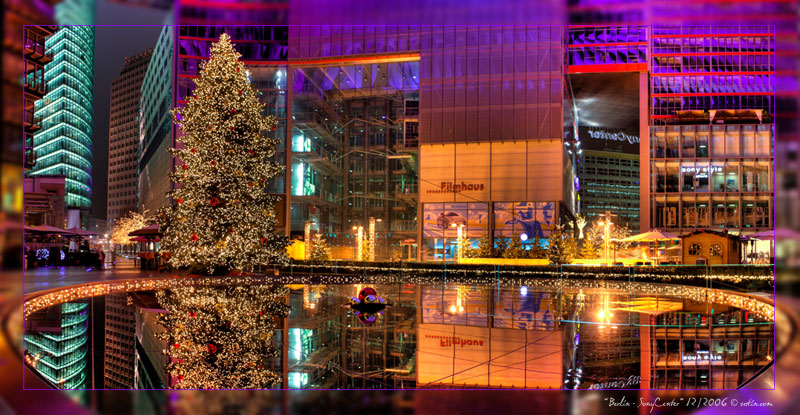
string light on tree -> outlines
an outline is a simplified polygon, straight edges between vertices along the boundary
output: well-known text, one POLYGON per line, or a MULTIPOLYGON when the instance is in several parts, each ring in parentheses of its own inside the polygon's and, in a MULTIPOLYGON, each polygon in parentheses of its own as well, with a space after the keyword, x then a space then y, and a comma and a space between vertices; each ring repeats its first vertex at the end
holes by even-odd
POLYGON ((238 59, 241 55, 235 51, 227 34, 222 34, 218 42, 212 44, 210 60, 203 63, 198 77, 194 80, 196 87, 186 106, 172 111, 173 119, 185 134, 177 139, 184 146, 171 149, 172 154, 186 167, 170 176, 176 187, 169 195, 177 202, 161 210, 164 232, 163 249, 172 253, 170 264, 176 267, 197 265, 207 273, 223 272, 229 269, 247 270, 258 264, 287 264, 286 248, 289 239, 275 233, 277 197, 269 194, 267 188, 271 180, 283 172, 284 166, 272 160, 278 140, 266 137, 266 132, 274 130, 278 122, 274 116, 263 116, 264 105, 259 102, 256 91, 248 81, 249 72, 238 59))

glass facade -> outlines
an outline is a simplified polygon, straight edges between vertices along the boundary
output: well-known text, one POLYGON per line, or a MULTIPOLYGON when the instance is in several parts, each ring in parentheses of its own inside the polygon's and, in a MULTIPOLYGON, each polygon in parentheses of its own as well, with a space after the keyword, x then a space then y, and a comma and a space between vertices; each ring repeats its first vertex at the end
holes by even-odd
POLYGON ((166 193, 172 189, 169 177, 173 163, 167 149, 172 146, 172 121, 169 112, 173 106, 172 87, 174 37, 174 27, 165 26, 160 34, 141 84, 139 107, 139 133, 137 158, 138 170, 138 192, 137 203, 139 210, 147 210, 152 213, 169 202, 166 193))
POLYGON ((34 331, 24 335, 24 350, 26 361, 30 361, 38 373, 58 388, 67 389, 80 389, 90 387, 87 378, 90 370, 88 366, 89 332, 89 304, 85 302, 67 303, 60 306, 60 330, 34 331))
POLYGON ((94 28, 89 26, 63 26, 46 40, 46 50, 53 55, 53 60, 45 66, 45 77, 48 92, 35 106, 35 117, 41 121, 41 129, 34 134, 33 146, 36 162, 29 176, 64 176, 66 180, 65 204, 69 208, 87 208, 91 207, 92 189, 92 161, 93 133, 92 128, 93 104, 94 28))
POLYGON ((742 310, 731 310, 710 316, 684 312, 670 312, 651 317, 649 329, 652 354, 650 361, 651 387, 657 389, 734 389, 756 374, 759 368, 770 363, 774 356, 773 323, 742 310))
POLYGON ((699 228, 720 228, 750 230, 770 229, 772 225, 773 174, 772 139, 774 132, 774 125, 719 125, 663 126, 651 127, 651 162, 652 172, 651 189, 654 226, 661 228, 692 230, 699 228))

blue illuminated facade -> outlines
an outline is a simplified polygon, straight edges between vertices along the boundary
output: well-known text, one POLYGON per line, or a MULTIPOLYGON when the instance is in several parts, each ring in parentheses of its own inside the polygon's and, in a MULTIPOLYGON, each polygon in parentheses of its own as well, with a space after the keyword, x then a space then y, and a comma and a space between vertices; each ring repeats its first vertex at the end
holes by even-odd
POLYGON ((24 334, 24 349, 26 362, 50 383, 61 389, 81 389, 90 386, 87 381, 89 370, 88 364, 89 330, 89 303, 82 302, 61 304, 60 330, 49 330, 33 331, 29 334, 24 334))
MULTIPOLYGON (((35 118, 41 121, 41 129, 34 134, 33 145, 36 163, 30 172, 29 176, 62 176, 66 177, 65 204, 68 209, 82 211, 79 224, 77 215, 71 214, 69 226, 86 225, 92 197, 92 158, 93 136, 92 124, 93 112, 93 100, 94 28, 90 26, 61 26, 45 43, 46 53, 53 55, 53 60, 45 66, 44 75, 48 93, 35 106, 35 118)), ((56 19, 59 24, 92 24, 94 20, 94 0, 70 0, 56 6, 56 19)))

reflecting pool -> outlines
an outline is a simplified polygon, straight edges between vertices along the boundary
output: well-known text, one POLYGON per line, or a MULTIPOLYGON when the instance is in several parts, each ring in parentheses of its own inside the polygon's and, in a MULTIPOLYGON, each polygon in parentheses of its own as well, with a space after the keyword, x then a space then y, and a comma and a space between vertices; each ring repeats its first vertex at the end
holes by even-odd
POLYGON ((56 291, 26 302, 24 362, 54 387, 69 389, 94 388, 119 389, 386 389, 419 388, 635 389, 731 389, 739 387, 773 363, 774 353, 774 307, 767 298, 711 288, 620 281, 531 279, 477 284, 372 279, 372 283, 342 283, 340 279, 286 282, 252 277, 177 277, 103 284, 56 291))

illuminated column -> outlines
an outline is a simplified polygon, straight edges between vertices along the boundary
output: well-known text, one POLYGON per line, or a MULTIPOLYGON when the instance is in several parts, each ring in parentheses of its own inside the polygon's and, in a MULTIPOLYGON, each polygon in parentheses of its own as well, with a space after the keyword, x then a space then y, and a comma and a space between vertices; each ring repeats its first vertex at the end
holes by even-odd
POLYGON ((374 261, 375 239, 375 218, 370 216, 369 221, 369 239, 370 243, 369 247, 368 258, 369 261, 374 261))
POLYGON ((305 249, 304 250, 304 259, 309 260, 312 241, 311 240, 311 221, 305 221, 304 232, 305 249))
POLYGON ((457 228, 457 244, 456 259, 459 263, 463 257, 464 239, 464 224, 460 224, 457 228))
POLYGON ((607 265, 611 265, 609 261, 610 257, 609 253, 610 237, 610 228, 613 224, 610 218, 610 213, 607 212, 605 215, 605 219, 598 224, 604 227, 604 255, 605 261, 607 265))
POLYGON ((363 260, 363 242, 364 230, 363 226, 354 227, 353 229, 356 231, 356 261, 363 260))

